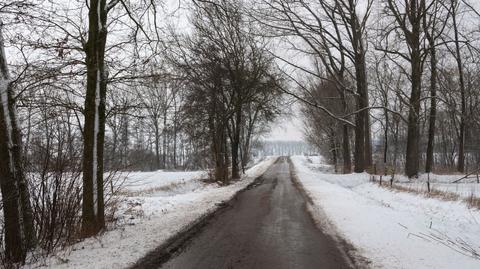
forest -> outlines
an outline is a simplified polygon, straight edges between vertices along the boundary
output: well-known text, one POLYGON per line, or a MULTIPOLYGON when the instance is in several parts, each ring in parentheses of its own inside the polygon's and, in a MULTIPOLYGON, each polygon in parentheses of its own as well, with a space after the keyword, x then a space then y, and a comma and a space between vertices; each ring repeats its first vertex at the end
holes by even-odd
POLYGON ((206 170, 210 181, 226 186, 238 181, 257 155, 276 155, 323 154, 339 173, 402 174, 414 179, 424 173, 478 173, 480 166, 480 7, 475 0, 194 0, 72 0, 0 0, 0 184, 2 203, 0 258, 6 266, 25 263, 32 254, 46 255, 80 240, 98 235, 115 219, 115 207, 125 171, 167 171, 206 170), (284 117, 294 101, 298 107, 308 145, 277 142, 262 143, 276 119, 284 117))

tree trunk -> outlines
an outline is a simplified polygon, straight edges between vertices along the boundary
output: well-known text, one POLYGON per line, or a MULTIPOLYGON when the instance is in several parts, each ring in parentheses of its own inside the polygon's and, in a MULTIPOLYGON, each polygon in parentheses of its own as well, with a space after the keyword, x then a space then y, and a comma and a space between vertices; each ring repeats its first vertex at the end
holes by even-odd
POLYGON ((85 103, 84 151, 83 156, 83 195, 82 218, 82 235, 86 237, 94 235, 104 228, 105 222, 104 218, 103 175, 103 159, 105 124, 105 113, 106 81, 107 77, 104 60, 105 48, 107 33, 106 25, 107 13, 105 0, 90 0, 88 41, 85 48, 86 53, 87 73, 87 89, 85 103))
POLYGON ((360 30, 355 18, 352 22, 352 44, 354 48, 355 56, 355 70, 357 98, 357 109, 362 111, 356 114, 355 129, 355 165, 354 172, 359 173, 364 172, 371 159, 370 138, 366 137, 370 135, 368 117, 369 113, 367 109, 368 105, 368 90, 366 69, 365 54, 363 43, 363 38, 360 32, 360 30), (370 143, 367 146, 366 142, 370 143))
POLYGON ((173 125, 173 160, 172 158, 173 168, 176 169, 177 167, 177 143, 178 129, 178 125, 177 120, 178 122, 177 109, 177 104, 176 100, 175 91, 173 96, 174 100, 174 106, 173 125))
POLYGON ((9 261, 16 262, 20 262, 24 260, 26 256, 26 251, 34 246, 35 242, 35 236, 33 222, 33 216, 28 188, 26 181, 23 163, 21 140, 21 135, 16 116, 16 108, 14 102, 11 83, 4 49, 3 32, 3 25, 0 20, 0 126, 0 157, 2 161, 0 163, 0 186, 1 190, 4 216, 4 240, 6 256, 9 261))
POLYGON ((118 131, 119 127, 117 121, 117 116, 115 113, 113 116, 113 123, 111 127, 112 137, 112 149, 110 153, 111 154, 109 158, 108 159, 108 165, 106 164, 107 169, 118 169, 117 163, 117 159, 118 153, 117 155, 118 135, 119 137, 118 131))
MULTIPOLYGON (((355 139, 354 162, 354 172, 361 173, 365 171, 365 130, 364 113, 359 112, 355 116, 355 139)), ((361 96, 357 98, 357 110, 364 108, 363 102, 363 98, 361 96)), ((361 86, 358 86, 359 82, 357 80, 357 88, 361 86)))
POLYGON ((225 131, 221 129, 217 122, 215 134, 213 136, 212 146, 215 162, 215 180, 224 184, 228 183, 228 176, 227 151, 225 145, 226 136, 225 131))
POLYGON ((163 119, 164 117, 163 126, 163 137, 162 154, 162 168, 164 169, 168 168, 166 167, 167 147, 167 110, 164 111, 163 119))
MULTIPOLYGON (((411 26, 411 31, 406 30, 404 31, 409 49, 410 53, 411 75, 411 94, 409 100, 408 131, 407 132, 407 144, 405 170, 405 174, 410 178, 418 175, 419 169, 419 150, 420 130, 419 126, 420 110, 421 84, 423 70, 422 49, 420 39, 423 30, 421 26, 423 19, 426 15, 425 4, 425 0, 420 1, 411 1, 411 6, 406 8, 408 15, 408 19, 411 26)), ((408 23, 404 21, 403 24, 408 23)))
MULTIPOLYGON (((23 243, 23 234, 21 230, 21 223, 19 193, 14 174, 12 170, 12 158, 8 141, 7 132, 8 128, 5 120, 6 116, 3 109, 0 109, 0 158, 3 160, 10 160, 0 162, 0 185, 2 198, 4 225, 4 241, 6 258, 10 261, 15 262, 20 262, 24 260, 26 256, 26 251, 23 243)), ((1 92, 6 91, 2 84, 1 92)), ((3 103, 3 95, 1 100, 3 103)))
POLYGON ((421 58, 419 49, 418 38, 414 42, 414 49, 412 49, 411 70, 411 75, 412 87, 410 99, 409 101, 410 105, 408 120, 407 148, 406 155, 405 174, 410 178, 418 175, 419 167, 419 135, 420 137, 419 128, 420 98, 421 92, 421 77, 422 73, 421 64, 421 58))
POLYGON ((334 172, 336 173, 338 172, 337 163, 338 165, 337 148, 335 136, 335 132, 333 130, 330 135, 330 149, 332 156, 332 160, 334 167, 334 172))
POLYGON ((435 131, 436 129, 436 105, 437 107, 436 99, 437 77, 437 67, 436 50, 434 45, 434 41, 430 36, 429 40, 430 46, 430 63, 431 67, 430 88, 430 93, 431 97, 430 104, 429 120, 428 139, 426 157, 425 173, 431 173, 433 169, 434 159, 435 131))
POLYGON ((242 115, 241 106, 236 112, 234 123, 232 127, 233 131, 233 134, 231 143, 232 165, 232 179, 240 179, 239 158, 240 134, 241 130, 241 125, 242 115))
MULTIPOLYGON (((373 161, 372 156, 373 154, 371 137, 370 122, 370 113, 369 109, 364 110, 365 136, 365 168, 369 169, 373 167, 373 161)), ((363 88, 362 89, 364 101, 364 107, 369 107, 369 98, 367 78, 366 63, 364 54, 361 55, 363 56, 359 59, 363 76, 361 76, 363 88)), ((363 54, 363 45, 361 50, 363 54)))
POLYGON ((455 43, 455 56, 457 64, 458 70, 460 91, 461 97, 461 109, 459 129, 459 145, 458 160, 457 169, 460 173, 465 171, 465 146, 466 124, 467 111, 466 104, 466 92, 464 78, 463 66, 460 48, 457 21, 456 23, 457 7, 457 0, 452 0, 452 16, 454 33, 455 43))
MULTIPOLYGON (((346 174, 351 173, 351 165, 352 165, 351 161, 350 144, 349 127, 347 124, 343 124, 342 129, 343 129, 342 138, 342 146, 343 168, 343 173, 346 174)), ((348 113, 348 106, 345 94, 345 89, 341 88, 337 88, 342 103, 344 114, 348 113)), ((339 79, 342 83, 343 84, 344 83, 343 76, 344 75, 339 75, 339 79)))
POLYGON ((157 117, 155 116, 154 122, 155 136, 155 154, 156 168, 157 170, 161 168, 160 151, 160 133, 158 121, 157 117))
MULTIPOLYGON (((388 139, 389 121, 389 117, 387 109, 384 110, 385 120, 384 141, 383 160, 385 175, 386 175, 387 168, 387 164, 388 146, 388 139)), ((385 102, 384 106, 387 107, 387 103, 388 103, 385 93, 385 102)))
MULTIPOLYGON (((369 110, 364 111, 366 112, 364 116, 365 118, 365 167, 368 168, 372 168, 373 164, 372 154, 373 155, 371 136, 370 123, 370 119, 369 110)), ((366 90, 365 94, 367 95, 366 100, 366 107, 370 106, 369 105, 368 97, 368 93, 366 90)))
POLYGON ((346 174, 351 173, 351 164, 350 147, 349 132, 348 128, 349 128, 347 124, 343 124, 343 135, 342 139, 343 149, 343 173, 346 174))
MULTIPOLYGON (((223 183, 226 185, 230 183, 229 166, 230 168, 230 157, 228 153, 228 145, 226 132, 224 129, 223 134, 222 141, 223 146, 222 147, 223 151, 224 163, 223 175, 224 181, 223 183)), ((225 130, 225 127, 223 127, 224 128, 225 130)))
POLYGON ((231 140, 231 145, 232 163, 232 179, 239 179, 240 177, 239 157, 239 145, 238 141, 234 141, 236 140, 232 141, 231 140))

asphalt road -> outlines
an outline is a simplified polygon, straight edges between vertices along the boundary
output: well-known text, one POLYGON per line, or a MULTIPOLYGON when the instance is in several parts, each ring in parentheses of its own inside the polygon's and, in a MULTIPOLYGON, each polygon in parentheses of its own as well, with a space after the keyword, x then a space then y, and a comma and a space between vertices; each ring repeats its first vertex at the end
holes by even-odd
POLYGON ((266 172, 256 187, 241 193, 231 207, 217 216, 182 249, 169 260, 160 267, 163 268, 192 269, 262 268, 271 269, 295 268, 314 269, 330 268, 334 269, 351 268, 336 243, 316 226, 305 208, 306 201, 300 190, 293 183, 290 173, 290 166, 286 157, 282 157, 266 172))

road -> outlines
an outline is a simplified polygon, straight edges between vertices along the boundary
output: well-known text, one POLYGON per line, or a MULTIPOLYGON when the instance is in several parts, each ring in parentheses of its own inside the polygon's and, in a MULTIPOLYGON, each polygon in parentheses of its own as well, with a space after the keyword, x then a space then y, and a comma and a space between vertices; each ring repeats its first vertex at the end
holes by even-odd
POLYGON ((218 215, 181 250, 168 261, 161 266, 161 268, 191 269, 264 268, 280 269, 287 268, 317 269, 328 268, 336 269, 351 268, 334 241, 317 227, 306 210, 306 201, 300 190, 293 183, 290 172, 290 166, 287 158, 282 156, 262 177, 258 185, 240 194, 237 199, 228 210, 218 215))

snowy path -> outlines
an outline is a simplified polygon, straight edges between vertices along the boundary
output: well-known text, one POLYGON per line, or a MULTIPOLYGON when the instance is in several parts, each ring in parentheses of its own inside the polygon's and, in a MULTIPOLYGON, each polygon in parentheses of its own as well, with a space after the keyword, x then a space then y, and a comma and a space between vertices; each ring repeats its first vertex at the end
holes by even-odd
POLYGON ((408 193, 397 192, 386 189, 369 182, 367 174, 355 174, 343 175, 333 174, 326 171, 327 166, 319 158, 292 157, 297 176, 308 194, 312 198, 314 205, 311 210, 319 222, 325 222, 328 218, 328 223, 336 228, 340 235, 352 243, 359 251, 361 255, 371 260, 371 268, 434 268, 438 269, 455 268, 469 269, 480 268, 480 223, 480 212, 475 209, 468 209, 465 203, 444 201, 408 193))
MULTIPOLYGON (((332 239, 316 227, 305 207, 305 198, 295 186, 291 179, 290 166, 286 158, 280 158, 262 177, 262 181, 255 187, 240 194, 230 208, 218 215, 179 253, 160 268, 196 269, 225 268, 248 268, 303 269, 314 268, 323 269, 328 268, 335 269, 350 268, 349 263, 332 239)), ((137 268, 157 268, 159 264, 147 263, 137 268)))
POLYGON ((136 261, 163 243, 172 236, 202 216, 216 209, 219 203, 228 200, 240 190, 246 187, 257 177, 264 173, 275 161, 276 157, 269 157, 247 171, 242 180, 231 185, 222 187, 215 184, 201 184, 196 178, 198 173, 187 174, 180 172, 171 173, 159 172, 153 175, 146 173, 135 173, 130 183, 135 182, 128 189, 132 190, 135 196, 127 196, 123 205, 129 208, 122 214, 127 217, 127 223, 114 228, 95 238, 90 238, 74 245, 68 250, 32 264, 28 264, 23 268, 86 269, 99 269, 126 268, 133 265, 136 261), (164 184, 167 178, 177 178, 168 185, 164 184))

